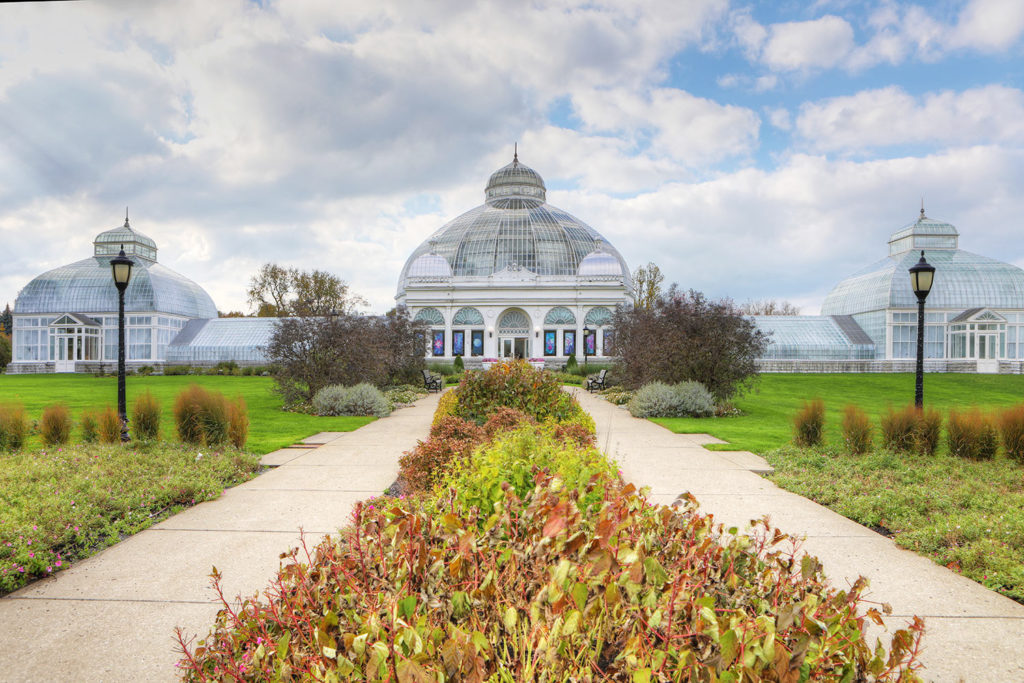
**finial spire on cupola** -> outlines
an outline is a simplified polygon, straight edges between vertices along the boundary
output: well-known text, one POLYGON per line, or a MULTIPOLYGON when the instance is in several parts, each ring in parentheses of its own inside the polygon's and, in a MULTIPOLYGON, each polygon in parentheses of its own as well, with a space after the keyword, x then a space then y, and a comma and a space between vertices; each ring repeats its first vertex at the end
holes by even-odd
POLYGON ((920 219, 922 219, 926 218, 923 198, 922 196, 921 200, 920 219))
POLYGON ((130 229, 128 210, 128 206, 126 204, 126 211, 125 222, 123 227, 130 229))
POLYGON ((515 142, 514 145, 514 154, 513 165, 518 165, 518 159, 517 142, 515 142))

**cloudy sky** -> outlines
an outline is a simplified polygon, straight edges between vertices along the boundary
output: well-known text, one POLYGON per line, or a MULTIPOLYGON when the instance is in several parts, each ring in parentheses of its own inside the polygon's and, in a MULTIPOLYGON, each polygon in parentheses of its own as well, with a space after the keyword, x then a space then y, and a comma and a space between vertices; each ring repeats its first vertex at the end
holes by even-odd
POLYGON ((487 175, 509 161, 518 140, 521 160, 546 178, 549 202, 590 223, 621 251, 631 267, 655 261, 671 280, 718 297, 788 299, 813 314, 834 282, 886 254, 888 235, 916 217, 922 196, 929 216, 950 221, 961 230, 961 248, 1024 265, 1024 3, 1017 0, 746 2, 723 0, 491 1, 173 1, 0 4, 0 307, 41 271, 89 256, 94 234, 120 224, 127 203, 134 227, 158 241, 161 262, 205 285, 221 310, 244 309, 247 278, 264 262, 331 270, 382 311, 393 305, 396 278, 408 253, 442 224, 482 202, 487 175))

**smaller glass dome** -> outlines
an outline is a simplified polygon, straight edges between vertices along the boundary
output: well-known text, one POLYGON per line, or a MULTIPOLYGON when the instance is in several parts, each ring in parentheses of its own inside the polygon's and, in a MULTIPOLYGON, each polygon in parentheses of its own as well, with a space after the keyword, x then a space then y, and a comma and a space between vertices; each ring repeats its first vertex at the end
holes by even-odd
POLYGON ((123 247, 127 256, 137 256, 152 262, 157 262, 157 246, 154 240, 147 236, 132 229, 129 224, 128 216, 126 215, 124 225, 101 233, 94 240, 94 256, 116 256, 123 247))
POLYGON ((448 278, 452 276, 452 270, 446 259, 434 253, 427 253, 417 258, 411 263, 407 272, 407 277, 416 278, 448 278))
POLYGON ((603 243, 601 239, 597 240, 596 249, 585 257, 580 263, 577 273, 580 276, 614 276, 619 277, 623 276, 623 271, 622 266, 618 259, 613 255, 603 250, 603 243))
POLYGON ((905 226, 891 235, 889 242, 889 256, 896 256, 912 250, 954 250, 958 248, 958 231, 952 224, 926 217, 923 205, 919 217, 915 222, 905 226))

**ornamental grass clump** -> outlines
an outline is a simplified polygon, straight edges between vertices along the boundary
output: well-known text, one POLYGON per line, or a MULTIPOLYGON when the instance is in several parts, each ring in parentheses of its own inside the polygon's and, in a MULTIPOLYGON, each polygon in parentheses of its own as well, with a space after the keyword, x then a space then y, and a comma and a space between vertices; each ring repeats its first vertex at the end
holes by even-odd
POLYGON ((938 410, 931 408, 916 410, 915 443, 918 452, 927 455, 934 455, 941 441, 942 421, 942 415, 938 410))
POLYGON ((991 418, 983 413, 977 408, 973 408, 968 411, 962 412, 955 410, 950 411, 947 426, 947 443, 950 455, 975 460, 988 460, 995 457, 998 447, 998 432, 991 418))
POLYGON ((15 451, 22 447, 29 431, 29 423, 23 406, 16 404, 0 404, 0 451, 15 451))
POLYGON ((900 410, 896 410, 889 406, 886 413, 880 417, 880 428, 883 445, 891 450, 899 452, 913 452, 917 447, 918 413, 914 405, 909 405, 900 410))
POLYGON ((1001 440, 1005 452, 1008 457, 1018 463, 1024 463, 1024 403, 1002 411, 999 415, 998 422, 1001 440))
POLYGON ((851 454, 863 454, 871 449, 873 442, 873 429, 869 418, 865 411, 853 404, 844 406, 841 426, 843 439, 846 446, 851 454))
POLYGON ((214 446, 227 442, 229 433, 229 412, 228 401, 221 393, 205 389, 198 385, 190 385, 177 396, 173 410, 177 433, 181 441, 188 444, 204 444, 214 446))
POLYGON ((82 410, 79 420, 79 425, 81 437, 81 441, 86 444, 96 443, 98 436, 97 412, 93 409, 82 410))
POLYGON ((133 404, 132 417, 132 431, 134 438, 146 441, 152 441, 157 439, 159 435, 161 412, 160 404, 148 389, 136 398, 133 404))
POLYGON ((822 399, 814 399, 804 404, 794 417, 794 442, 797 446, 806 448, 820 445, 823 439, 825 416, 825 408, 822 399))
POLYGON ((113 444, 120 443, 122 426, 120 418, 114 408, 108 405, 101 410, 97 416, 97 432, 100 443, 107 444, 113 444))
POLYGON ((228 403, 228 441, 236 448, 240 450, 244 448, 247 439, 249 424, 247 406, 243 398, 240 395, 236 400, 228 403))
POLYGON ((73 426, 73 422, 68 407, 64 404, 56 404, 44 408, 39 424, 39 432, 44 446, 59 446, 67 443, 70 437, 73 426))

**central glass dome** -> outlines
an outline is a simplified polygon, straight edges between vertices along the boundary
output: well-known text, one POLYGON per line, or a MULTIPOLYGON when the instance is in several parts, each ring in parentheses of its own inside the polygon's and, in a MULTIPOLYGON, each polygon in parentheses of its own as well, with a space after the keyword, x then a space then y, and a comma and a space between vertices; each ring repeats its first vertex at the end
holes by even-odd
POLYGON ((487 277, 504 270, 529 272, 542 276, 586 276, 594 273, 580 271, 580 266, 586 257, 598 250, 618 268, 604 265, 599 275, 629 278, 629 271, 623 258, 597 231, 570 214, 546 203, 546 187, 539 173, 519 162, 517 153, 512 162, 492 174, 485 189, 485 203, 459 216, 443 226, 412 252, 403 269, 399 281, 399 293, 403 293, 408 278, 431 277, 487 277), (450 269, 450 274, 438 266, 437 257, 444 258, 450 269))

